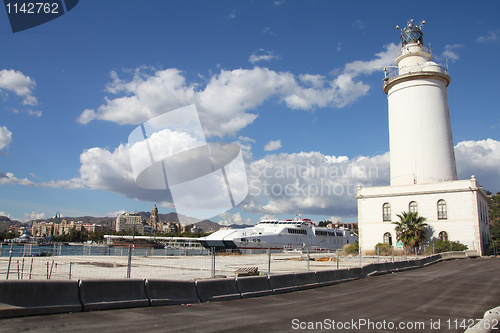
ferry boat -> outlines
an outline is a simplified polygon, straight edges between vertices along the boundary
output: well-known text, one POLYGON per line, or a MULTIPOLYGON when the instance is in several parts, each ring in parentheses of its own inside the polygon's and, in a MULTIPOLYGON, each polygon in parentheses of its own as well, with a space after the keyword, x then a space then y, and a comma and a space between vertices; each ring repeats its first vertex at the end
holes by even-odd
POLYGON ((322 251, 342 249, 344 245, 353 243, 358 239, 357 235, 346 229, 334 229, 316 226, 310 219, 302 219, 298 220, 261 220, 256 226, 240 229, 230 229, 220 230, 208 236, 199 239, 200 243, 206 248, 214 248, 218 252, 239 252, 243 254, 265 253, 269 250, 272 252, 278 252, 289 250, 299 250, 322 251))

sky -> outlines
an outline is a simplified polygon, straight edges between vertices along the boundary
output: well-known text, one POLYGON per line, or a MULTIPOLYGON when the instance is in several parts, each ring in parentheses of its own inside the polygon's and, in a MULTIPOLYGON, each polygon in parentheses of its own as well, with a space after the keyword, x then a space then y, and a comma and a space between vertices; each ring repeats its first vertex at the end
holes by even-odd
POLYGON ((158 198, 136 184, 130 161, 128 141, 130 133, 144 122, 167 112, 191 105, 196 106, 207 142, 238 143, 245 163, 249 194, 233 208, 209 219, 224 224, 253 224, 264 218, 293 218, 299 211, 305 219, 357 222, 356 186, 389 186, 389 140, 386 96, 382 89, 383 67, 393 65, 400 46, 398 25, 405 26, 410 18, 417 24, 423 21, 424 44, 432 48, 433 60, 448 68, 451 79, 448 96, 459 179, 468 179, 474 174, 484 189, 496 193, 500 190, 500 108, 498 104, 500 35, 498 24, 500 1, 422 1, 417 3, 385 0, 375 1, 278 0, 274 1, 162 1, 84 0, 63 16, 45 24, 13 34, 4 8, 0 9, 0 41, 3 46, 0 58, 0 214, 23 221, 54 216, 115 216, 126 211, 150 211, 156 203, 161 214, 176 210, 172 198, 164 195, 158 198))

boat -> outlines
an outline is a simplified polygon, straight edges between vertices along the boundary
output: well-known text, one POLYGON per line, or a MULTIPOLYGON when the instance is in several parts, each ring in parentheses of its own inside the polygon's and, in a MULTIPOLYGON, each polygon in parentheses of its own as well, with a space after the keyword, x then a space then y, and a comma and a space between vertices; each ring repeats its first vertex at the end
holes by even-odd
POLYGON ((111 247, 123 247, 127 248, 131 246, 135 248, 144 248, 163 249, 164 247, 163 245, 153 240, 141 239, 128 239, 122 238, 124 239, 115 239, 110 246, 111 247))
POLYGON ((205 237, 199 238, 200 243, 206 248, 213 249, 217 252, 239 252, 243 254, 247 254, 266 253, 267 251, 276 252, 300 250, 317 251, 334 251, 343 248, 344 245, 353 243, 359 238, 351 231, 343 228, 335 229, 317 226, 309 219, 297 219, 295 220, 263 220, 254 226, 240 229, 223 229, 205 237))

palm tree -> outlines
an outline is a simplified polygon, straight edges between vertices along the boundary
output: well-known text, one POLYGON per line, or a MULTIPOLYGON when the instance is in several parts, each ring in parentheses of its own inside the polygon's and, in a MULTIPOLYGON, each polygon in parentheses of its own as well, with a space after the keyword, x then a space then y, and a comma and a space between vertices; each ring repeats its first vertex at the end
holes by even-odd
POLYGON ((400 222, 393 222, 396 226, 396 236, 397 240, 403 243, 405 247, 413 248, 418 247, 425 241, 426 237, 426 233, 425 229, 429 225, 425 223, 426 219, 425 217, 419 216, 417 212, 404 212, 396 215, 400 218, 400 222))

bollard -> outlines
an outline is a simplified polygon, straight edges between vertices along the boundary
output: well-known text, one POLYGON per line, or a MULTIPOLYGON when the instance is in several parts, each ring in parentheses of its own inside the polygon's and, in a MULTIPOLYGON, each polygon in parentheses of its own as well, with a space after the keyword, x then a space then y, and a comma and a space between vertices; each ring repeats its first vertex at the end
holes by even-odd
POLYGON ((270 274, 271 270, 271 250, 269 247, 268 252, 268 265, 267 276, 270 276, 271 272, 270 274))
POLYGON ((10 271, 12 257, 13 249, 13 243, 11 243, 11 247, 9 253, 9 259, 7 271, 6 278, 6 280, 8 280, 10 271))
POLYGON ((309 247, 306 248, 307 258, 307 271, 310 271, 310 260, 309 247))
POLYGON ((32 257, 30 267, 29 280, 31 280, 32 275, 33 261, 34 260, 32 257))
POLYGON ((336 252, 337 256, 337 269, 339 269, 339 259, 340 259, 339 255, 339 251, 338 248, 336 252))
POLYGON ((130 278, 131 274, 131 263, 132 249, 132 245, 129 245, 128 257, 127 274, 127 278, 130 278))
POLYGON ((361 268, 362 264, 362 249, 360 245, 359 247, 359 265, 361 268))
POLYGON ((214 279, 215 277, 215 249, 213 246, 211 249, 211 278, 214 279))

